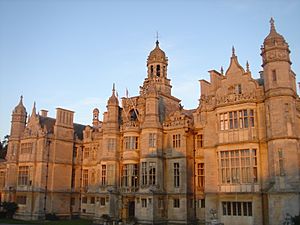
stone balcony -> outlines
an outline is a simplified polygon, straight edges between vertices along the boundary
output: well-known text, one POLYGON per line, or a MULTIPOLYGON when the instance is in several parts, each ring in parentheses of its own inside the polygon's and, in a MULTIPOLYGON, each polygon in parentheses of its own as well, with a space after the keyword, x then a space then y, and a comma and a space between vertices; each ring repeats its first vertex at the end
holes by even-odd
POLYGON ((140 123, 137 121, 126 121, 128 122, 123 122, 123 124, 121 126, 121 131, 125 132, 126 131, 130 131, 139 132, 140 130, 140 123))

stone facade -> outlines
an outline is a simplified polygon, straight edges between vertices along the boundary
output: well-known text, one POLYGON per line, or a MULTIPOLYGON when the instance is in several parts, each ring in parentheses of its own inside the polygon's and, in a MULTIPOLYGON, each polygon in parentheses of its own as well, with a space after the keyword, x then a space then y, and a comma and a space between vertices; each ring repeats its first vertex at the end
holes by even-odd
POLYGON ((210 82, 201 79, 201 95, 197 109, 187 110, 180 105, 180 100, 170 94, 172 87, 167 75, 168 60, 157 41, 147 60, 147 75, 140 89, 140 95, 132 97, 126 96, 121 99, 121 106, 113 86, 112 94, 107 103, 107 111, 100 122, 98 109, 93 110, 92 126, 86 126, 73 123, 73 112, 65 109, 58 108, 56 118, 49 118, 45 109, 37 115, 35 104, 29 117, 21 100, 12 113, 11 133, 6 161, 0 163, 0 178, 1 200, 15 201, 20 205, 16 217, 26 219, 43 219, 45 215, 54 213, 61 217, 77 216, 91 218, 100 223, 107 217, 125 222, 137 220, 139 224, 187 224, 208 222, 215 218, 226 225, 281 225, 287 214, 298 215, 300 208, 300 181, 299 177, 300 159, 299 147, 300 113, 300 101, 296 92, 295 73, 291 70, 290 51, 285 39, 277 32, 271 19, 271 29, 262 46, 261 51, 263 70, 259 79, 253 79, 248 65, 244 68, 240 65, 233 49, 229 67, 226 72, 210 70, 210 82))

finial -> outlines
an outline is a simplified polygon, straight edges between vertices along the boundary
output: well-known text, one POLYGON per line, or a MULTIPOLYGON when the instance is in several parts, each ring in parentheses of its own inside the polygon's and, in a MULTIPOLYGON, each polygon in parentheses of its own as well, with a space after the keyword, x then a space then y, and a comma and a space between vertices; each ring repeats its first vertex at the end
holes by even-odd
POLYGON ((21 95, 20 98, 19 105, 22 105, 23 103, 23 95, 21 95))
POLYGON ((232 57, 235 56, 235 49, 233 45, 232 48, 232 57))
POLYGON ((223 67, 224 66, 221 66, 221 71, 220 69, 222 76, 224 72, 223 67))
POLYGON ((34 101, 32 112, 32 115, 36 115, 36 102, 34 101))
POLYGON ((113 89, 112 90, 114 96, 115 94, 115 83, 113 83, 113 89))
POLYGON ((159 35, 157 31, 156 34, 156 44, 157 48, 159 45, 159 41, 158 38, 159 40, 159 35))
POLYGON ((249 67, 249 63, 247 59, 246 66, 246 71, 249 72, 250 72, 249 67))
POLYGON ((275 30, 275 26, 274 22, 275 22, 273 18, 274 17, 271 17, 270 22, 271 30, 275 30))

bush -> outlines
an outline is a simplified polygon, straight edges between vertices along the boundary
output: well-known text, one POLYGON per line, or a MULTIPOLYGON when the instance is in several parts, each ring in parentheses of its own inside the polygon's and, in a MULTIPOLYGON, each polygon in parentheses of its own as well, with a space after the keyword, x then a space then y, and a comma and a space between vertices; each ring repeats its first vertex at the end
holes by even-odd
POLYGON ((300 225, 300 215, 292 217, 292 221, 294 225, 300 225))
POLYGON ((104 214, 100 217, 105 221, 111 221, 111 219, 109 215, 108 214, 104 214))
POLYGON ((5 217, 7 218, 11 218, 9 219, 13 218, 13 216, 17 210, 18 208, 18 207, 17 203, 13 202, 4 202, 0 205, 3 207, 3 212, 5 213, 5 217))
POLYGON ((51 220, 51 221, 55 220, 59 220, 59 219, 56 215, 55 213, 49 213, 45 215, 45 219, 47 220, 51 220))

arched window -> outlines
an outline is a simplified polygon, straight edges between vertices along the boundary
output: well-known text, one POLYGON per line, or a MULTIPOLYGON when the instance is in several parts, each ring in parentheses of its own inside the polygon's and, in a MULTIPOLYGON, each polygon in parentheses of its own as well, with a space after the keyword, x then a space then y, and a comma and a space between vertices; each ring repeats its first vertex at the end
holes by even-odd
POLYGON ((153 70, 154 72, 153 65, 151 65, 150 70, 150 75, 153 76, 153 70))
POLYGON ((160 74, 160 65, 157 65, 156 68, 156 74, 159 78, 160 74))
POLYGON ((129 117, 130 121, 137 121, 138 117, 137 115, 138 113, 139 112, 133 109, 132 110, 131 109, 129 113, 130 117, 130 119, 129 117))

